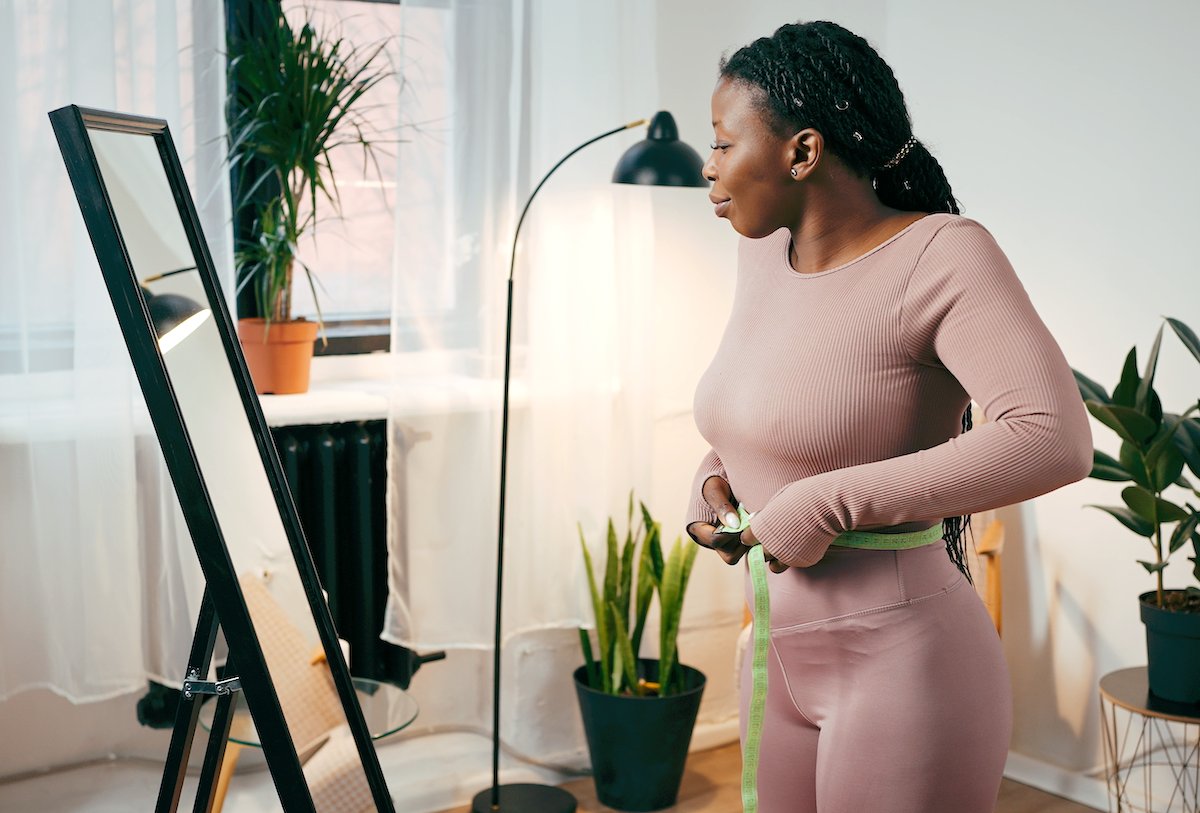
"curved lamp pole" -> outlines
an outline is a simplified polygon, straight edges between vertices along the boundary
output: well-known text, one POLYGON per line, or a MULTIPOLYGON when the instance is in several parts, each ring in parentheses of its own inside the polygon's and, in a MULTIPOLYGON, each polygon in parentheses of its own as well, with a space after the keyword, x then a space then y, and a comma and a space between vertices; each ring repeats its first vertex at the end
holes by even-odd
MULTIPOLYGON (((514 236, 508 277, 502 423, 494 644, 493 727, 493 786, 473 797, 472 813, 575 813, 577 800, 569 793, 557 787, 530 783, 499 785, 500 720, 501 627, 509 408, 514 267, 520 230, 534 198, 552 174, 568 159, 584 148, 604 138, 645 124, 647 120, 641 119, 603 133, 585 142, 569 152, 552 167, 533 190, 521 213, 514 236)), ((670 113, 661 110, 651 119, 646 139, 630 147, 619 160, 612 177, 614 183, 666 186, 708 187, 702 173, 703 162, 695 150, 678 139, 677 127, 670 113)))

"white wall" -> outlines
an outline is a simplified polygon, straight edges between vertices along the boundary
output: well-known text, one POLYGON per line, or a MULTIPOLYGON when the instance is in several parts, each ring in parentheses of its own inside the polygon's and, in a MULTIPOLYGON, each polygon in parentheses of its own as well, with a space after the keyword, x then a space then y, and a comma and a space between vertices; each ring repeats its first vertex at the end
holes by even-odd
MULTIPOLYGON (((905 93, 916 132, 940 160, 966 213, 993 231, 1070 363, 1112 391, 1128 348, 1136 344, 1143 363, 1163 315, 1175 316, 1200 330, 1200 284, 1196 273, 1195 224, 1200 218, 1200 170, 1194 145, 1200 126, 1195 87, 1200 55, 1194 46, 1200 7, 1187 2, 1121 3, 1057 2, 962 3, 945 0, 814 2, 757 0, 736 10, 717 0, 659 0, 661 105, 676 114, 683 137, 701 149, 711 137, 709 98, 719 55, 793 20, 833 19, 869 39, 892 66, 905 93)), ((1086 480, 999 514, 1010 528, 1005 560, 1005 643, 1016 695, 1014 752, 1071 772, 1088 772, 1101 763, 1096 687, 1100 676, 1111 669, 1144 663, 1144 641, 1135 598, 1152 583, 1135 562, 1149 546, 1087 503, 1120 504, 1119 485, 1086 480)), ((722 305, 732 285, 732 234, 725 223, 692 226, 676 277, 696 280, 682 295, 705 310, 679 354, 688 361, 669 386, 689 393, 700 370, 690 354, 708 353, 727 312, 722 305)), ((1166 410, 1180 413, 1197 397, 1200 369, 1167 327, 1155 383, 1166 410)), ((1115 456, 1119 447, 1112 432, 1093 420, 1095 445, 1115 456)), ((1168 583, 1184 584, 1190 564, 1182 558, 1168 571, 1168 583)), ((660 232, 677 227, 678 212, 660 213, 660 232)))

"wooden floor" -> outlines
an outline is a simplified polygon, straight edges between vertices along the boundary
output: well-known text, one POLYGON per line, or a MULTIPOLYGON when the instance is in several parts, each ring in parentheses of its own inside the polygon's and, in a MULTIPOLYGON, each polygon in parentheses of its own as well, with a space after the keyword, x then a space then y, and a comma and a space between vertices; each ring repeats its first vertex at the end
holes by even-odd
MULTIPOLYGON (((735 742, 725 746, 689 754, 677 804, 663 810, 675 813, 741 813, 739 744, 735 742)), ((1094 813, 1093 809, 1006 779, 1001 788, 996 813, 1094 813)), ((593 780, 587 777, 563 785, 579 802, 578 813, 609 813, 614 810, 597 802, 593 780)), ((444 813, 470 813, 469 805, 441 812, 444 813)))

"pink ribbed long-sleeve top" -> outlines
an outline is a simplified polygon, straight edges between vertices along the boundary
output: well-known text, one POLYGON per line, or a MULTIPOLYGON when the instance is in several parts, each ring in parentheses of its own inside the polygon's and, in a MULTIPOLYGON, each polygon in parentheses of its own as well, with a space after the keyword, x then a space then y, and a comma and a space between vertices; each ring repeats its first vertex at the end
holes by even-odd
POLYGON ((819 561, 834 538, 844 531, 939 521, 1027 500, 1088 476, 1094 452, 1088 415, 1064 354, 1036 311, 1010 263, 988 230, 970 218, 941 213, 925 216, 859 258, 819 273, 798 274, 789 263, 790 233, 786 227, 765 238, 740 240, 737 279, 730 319, 713 360, 699 382, 694 399, 695 423, 711 447, 695 476, 687 521, 720 522, 701 495, 702 483, 714 474, 727 478, 737 499, 755 514, 750 527, 766 550, 788 566, 809 566, 819 561), (962 433, 961 417, 973 398, 989 421, 962 433))

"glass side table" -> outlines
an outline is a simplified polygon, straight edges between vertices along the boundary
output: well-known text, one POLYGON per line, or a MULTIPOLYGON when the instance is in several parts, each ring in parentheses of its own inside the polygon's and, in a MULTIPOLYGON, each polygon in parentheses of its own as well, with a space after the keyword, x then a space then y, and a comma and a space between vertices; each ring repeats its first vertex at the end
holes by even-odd
POLYGON ((1106 764, 1105 775, 1111 810, 1121 813, 1132 811, 1139 813, 1192 813, 1200 809, 1200 706, 1167 701, 1150 694, 1146 666, 1116 670, 1102 677, 1099 684, 1101 723, 1106 764))
MULTIPOLYGON (((368 730, 373 741, 381 740, 405 728, 415 720, 419 708, 414 698, 402 689, 392 684, 358 677, 352 679, 368 730)), ((229 782, 236 768, 241 749, 245 747, 261 748, 261 742, 254 727, 249 710, 245 705, 243 693, 238 692, 235 699, 228 744, 217 780, 212 811, 220 813, 229 782)), ((215 696, 203 704, 199 713, 199 722, 206 732, 211 734, 216 705, 215 696)))

